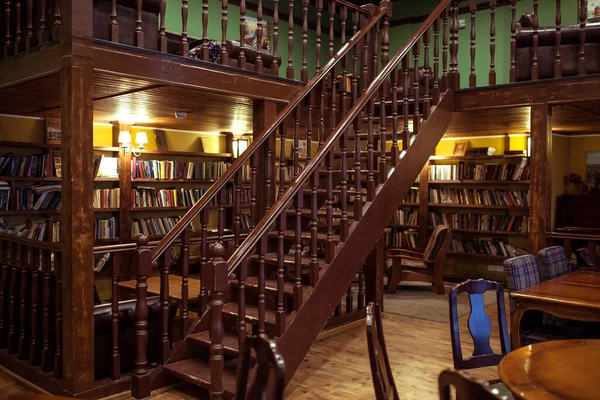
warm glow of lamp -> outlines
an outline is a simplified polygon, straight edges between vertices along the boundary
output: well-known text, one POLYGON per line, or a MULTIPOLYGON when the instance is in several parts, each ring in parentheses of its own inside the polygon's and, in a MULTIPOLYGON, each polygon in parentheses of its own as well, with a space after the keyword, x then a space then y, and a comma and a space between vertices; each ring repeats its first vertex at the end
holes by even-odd
POLYGON ((131 134, 129 131, 123 130, 119 132, 118 142, 119 144, 123 149, 124 153, 127 153, 130 147, 131 143, 131 134))
POLYGON ((248 147, 248 140, 244 139, 234 139, 232 144, 233 146, 233 157, 236 158, 240 156, 248 147))
POLYGON ((136 133, 136 142, 140 150, 144 148, 147 143, 148 145, 148 140, 147 133, 144 131, 140 131, 136 133))

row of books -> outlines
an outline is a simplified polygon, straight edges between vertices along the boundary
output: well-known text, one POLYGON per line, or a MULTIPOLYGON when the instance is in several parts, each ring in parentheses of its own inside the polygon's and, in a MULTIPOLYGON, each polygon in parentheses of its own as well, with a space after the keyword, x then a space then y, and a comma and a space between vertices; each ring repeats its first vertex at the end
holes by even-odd
POLYGON ((417 188, 411 188, 403 200, 404 203, 418 203, 419 199, 418 197, 419 191, 417 188))
POLYGON ((29 220, 27 223, 10 226, 4 218, 0 217, 0 233, 12 235, 31 240, 44 241, 50 241, 56 243, 60 241, 60 222, 56 222, 50 223, 49 219, 43 219, 29 220))
POLYGON ((495 238, 470 240, 453 238, 451 244, 450 250, 454 252, 459 252, 473 254, 482 254, 509 257, 514 257, 527 254, 529 254, 524 250, 505 243, 501 239, 495 238))
POLYGON ((430 226, 445 225, 455 229, 464 229, 488 231, 518 232, 529 233, 529 216, 490 215, 467 213, 441 213, 433 212, 429 214, 429 222, 430 226))
POLYGON ((240 217, 241 217, 240 224, 241 228, 244 229, 250 229, 251 223, 251 219, 249 214, 241 214, 240 217))
POLYGON ((390 228, 386 228, 384 231, 385 246, 392 248, 402 248, 415 249, 418 244, 418 231, 413 229, 407 230, 403 232, 394 231, 390 228))
POLYGON ((47 165, 48 157, 54 157, 55 169, 53 177, 54 176, 60 177, 60 153, 56 151, 51 155, 42 154, 26 155, 22 155, 10 153, 0 157, 0 176, 17 177, 39 177, 52 176, 48 171, 47 165))
POLYGON ((156 188, 148 187, 139 187, 131 190, 131 197, 132 207, 190 207, 195 203, 206 193, 208 189, 185 189, 181 188, 177 189, 163 189, 157 190, 156 188))
POLYGON ((399 208, 394 215, 391 222, 395 225, 418 225, 418 211, 412 211, 412 212, 400 209, 399 208))
POLYGON ((508 180, 517 181, 530 179, 529 158, 522 158, 521 162, 517 164, 513 163, 505 164, 496 163, 476 164, 466 164, 460 161, 458 164, 444 165, 431 165, 429 169, 429 180, 435 180, 449 181, 458 180, 477 180, 484 181, 499 180, 503 181, 508 180))
POLYGON ((113 239, 119 237, 119 231, 118 220, 114 217, 107 219, 94 219, 94 239, 113 239))
MULTIPOLYGON (((172 216, 168 217, 146 218, 140 219, 132 219, 132 236, 134 237, 140 234, 150 235, 157 236, 162 236, 168 233, 175 225, 179 221, 180 217, 173 217, 172 216)), ((191 225, 193 232, 194 230, 193 225, 191 225)))
POLYGON ((16 189, 16 208, 18 211, 27 210, 56 210, 60 208, 61 200, 61 189, 60 184, 39 184, 28 187, 30 188, 20 188, 16 189))
POLYGON ((134 157, 131 161, 131 169, 132 179, 142 178, 164 180, 184 179, 185 180, 215 180, 219 178, 231 164, 221 161, 210 162, 200 161, 191 162, 181 161, 155 160, 139 160, 134 157))
POLYGON ((430 189, 430 202, 434 203, 445 204, 485 205, 498 206, 516 206, 529 207, 529 190, 492 190, 470 189, 459 189, 441 188, 439 189, 430 189))
POLYGON ((11 192, 10 187, 6 181, 0 181, 0 211, 5 211, 9 210, 10 202, 10 196, 11 192))
POLYGON ((93 206, 95 209, 112 208, 120 208, 120 188, 110 188, 108 189, 94 189, 93 200, 93 206))
MULTIPOLYGON (((284 170, 284 181, 287 182, 291 181, 294 179, 295 171, 293 164, 292 166, 285 166, 284 170)), ((276 180, 278 180, 279 181, 281 177, 281 173, 280 166, 278 165, 275 170, 276 180)), ((302 171, 302 165, 298 165, 298 169, 297 172, 299 175, 302 171)))

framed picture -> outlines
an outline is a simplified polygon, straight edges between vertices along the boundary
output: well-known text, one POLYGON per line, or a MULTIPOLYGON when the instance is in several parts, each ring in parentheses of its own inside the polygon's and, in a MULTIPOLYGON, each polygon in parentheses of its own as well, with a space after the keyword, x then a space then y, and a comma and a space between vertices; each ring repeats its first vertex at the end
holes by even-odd
MULTIPOLYGON (((585 10, 586 18, 588 22, 600 22, 600 0, 586 0, 583 2, 585 5, 585 10)), ((580 15, 582 2, 578 2, 578 16, 580 15)))
POLYGON ((61 144, 61 118, 46 118, 45 122, 46 128, 46 144, 61 144))
POLYGON ((456 141, 454 147, 453 155, 456 156, 465 156, 468 148, 468 141, 456 141))
MULTIPOLYGON (((257 36, 258 22, 257 18, 249 16, 246 16, 246 20, 244 40, 244 44, 249 47, 256 49, 258 40, 257 36)), ((270 50, 270 29, 268 21, 263 18, 262 25, 263 30, 262 39, 262 44, 261 48, 264 50, 270 50)))
POLYGON ((600 151, 591 151, 587 153, 587 181, 591 183, 597 187, 600 182, 600 151))

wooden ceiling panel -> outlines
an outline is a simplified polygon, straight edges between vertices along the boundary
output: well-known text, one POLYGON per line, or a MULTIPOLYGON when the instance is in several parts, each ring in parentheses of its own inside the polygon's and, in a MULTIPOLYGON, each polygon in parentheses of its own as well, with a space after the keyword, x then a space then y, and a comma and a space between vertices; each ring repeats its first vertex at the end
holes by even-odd
POLYGON ((530 128, 530 107, 519 107, 521 108, 499 109, 491 109, 476 111, 455 112, 453 118, 452 122, 444 137, 455 137, 489 135, 517 134, 529 132, 530 128))

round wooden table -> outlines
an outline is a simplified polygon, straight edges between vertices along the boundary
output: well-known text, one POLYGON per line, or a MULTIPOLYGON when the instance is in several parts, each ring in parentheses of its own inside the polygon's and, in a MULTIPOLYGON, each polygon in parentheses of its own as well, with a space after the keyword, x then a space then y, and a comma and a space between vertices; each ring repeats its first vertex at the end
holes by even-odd
POLYGON ((597 400, 600 396, 598 386, 600 382, 600 340, 566 340, 562 341, 550 341, 522 347, 506 355, 499 364, 499 376, 503 383, 512 391, 516 398, 531 400, 547 400, 551 399, 578 400, 597 400))

